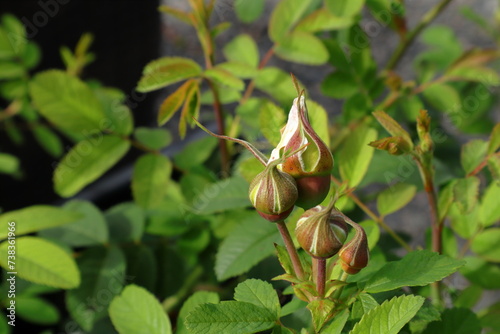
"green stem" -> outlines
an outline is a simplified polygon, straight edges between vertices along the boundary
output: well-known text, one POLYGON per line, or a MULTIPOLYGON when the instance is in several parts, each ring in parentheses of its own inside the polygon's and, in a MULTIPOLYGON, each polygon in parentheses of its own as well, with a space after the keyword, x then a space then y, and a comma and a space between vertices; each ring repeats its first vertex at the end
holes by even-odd
POLYGON ((428 26, 444 9, 452 0, 443 0, 438 4, 429 10, 422 18, 418 25, 406 35, 406 38, 400 43, 386 66, 386 70, 390 70, 394 69, 409 47, 424 28, 428 26))
MULTIPOLYGON (((335 301, 335 299, 339 299, 341 296, 344 286, 340 286, 335 292, 332 297, 335 301)), ((339 279, 338 280, 343 282, 347 282, 346 281, 348 277, 350 275, 342 270, 342 273, 339 279)))
POLYGON ((326 259, 324 258, 312 258, 313 262, 316 262, 316 283, 318 295, 321 298, 323 298, 325 294, 326 271, 326 259))
POLYGON ((286 248, 289 254, 294 270, 296 275, 299 280, 304 280, 304 272, 303 267, 292 239, 288 229, 284 221, 276 223, 279 231, 283 239, 286 248))
POLYGON ((184 283, 175 295, 171 296, 162 301, 162 306, 166 313, 170 311, 184 299, 188 295, 192 288, 196 283, 199 279, 203 273, 203 268, 200 266, 196 266, 190 274, 186 279, 184 283))

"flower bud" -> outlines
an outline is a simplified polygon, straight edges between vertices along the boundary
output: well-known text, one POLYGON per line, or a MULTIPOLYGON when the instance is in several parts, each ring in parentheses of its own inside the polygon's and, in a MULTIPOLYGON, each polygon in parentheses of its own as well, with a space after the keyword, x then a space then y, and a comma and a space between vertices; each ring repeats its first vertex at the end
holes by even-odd
POLYGON ((254 178, 249 187, 249 197, 252 204, 260 215, 267 220, 273 222, 283 221, 292 211, 298 196, 297 186, 295 180, 289 175, 277 169, 278 161, 267 164, 265 169, 254 178))
POLYGON ((318 258, 328 258, 336 254, 341 248, 347 236, 348 231, 345 223, 335 217, 331 217, 332 207, 324 207, 319 205, 304 212, 297 222, 295 231, 298 242, 305 251, 312 256, 318 258))
POLYGON ((309 122, 304 97, 302 95, 294 100, 286 126, 282 132, 281 139, 277 147, 272 151, 270 161, 276 160, 279 156, 279 152, 283 148, 287 151, 295 150, 308 143, 306 148, 287 158, 280 166, 281 170, 293 176, 297 183, 299 196, 296 205, 308 210, 322 202, 328 193, 330 188, 330 176, 333 166, 333 158, 329 149, 316 133, 309 122))
POLYGON ((341 262, 342 269, 349 274, 357 274, 359 271, 367 266, 369 259, 369 252, 366 233, 363 228, 354 222, 350 222, 350 225, 355 228, 355 234, 353 238, 347 244, 343 246, 339 253, 339 257, 341 262))

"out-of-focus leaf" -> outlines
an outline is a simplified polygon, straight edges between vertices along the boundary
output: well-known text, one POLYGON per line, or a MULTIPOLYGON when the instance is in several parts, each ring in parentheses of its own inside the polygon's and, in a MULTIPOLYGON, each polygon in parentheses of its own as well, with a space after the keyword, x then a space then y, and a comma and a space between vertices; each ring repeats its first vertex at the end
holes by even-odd
MULTIPOLYGON (((223 51, 224 55, 228 61, 234 62, 238 62, 243 63, 249 65, 254 68, 256 68, 259 62, 259 51, 257 46, 255 42, 251 36, 246 34, 240 34, 224 46, 223 51)), ((258 2, 256 1, 238 0, 235 2, 258 2)))
POLYGON ((172 168, 171 162, 164 156, 157 154, 146 154, 137 160, 134 166, 134 171, 132 179, 132 192, 135 202, 142 207, 146 209, 154 208, 161 204, 165 195, 172 168))
POLYGON ((305 13, 312 2, 312 0, 285 0, 278 3, 272 13, 269 24, 269 35, 272 41, 279 42, 284 38, 294 25, 296 23, 300 20, 305 13))
POLYGON ((143 127, 139 127, 135 129, 134 134, 135 138, 142 144, 153 150, 158 150, 167 146, 171 143, 172 137, 169 131, 165 129, 156 129, 143 127))
POLYGON ((307 16, 296 24, 295 31, 301 31, 305 32, 312 33, 328 30, 334 30, 343 29, 348 27, 353 24, 353 20, 349 17, 344 17, 336 16, 330 12, 327 8, 320 8, 307 16))
MULTIPOLYGON (((234 0, 234 9, 240 21, 244 23, 250 23, 254 21, 259 18, 263 11, 265 7, 265 0, 252 0, 250 1, 246 0, 234 0)), ((223 4, 220 6, 230 6, 227 4, 223 4)), ((222 10, 224 9, 219 9, 222 10)))
POLYGON ((461 163, 464 170, 466 174, 471 173, 478 165, 482 163, 486 155, 487 151, 488 143, 484 141, 479 139, 474 139, 462 146, 461 155, 461 163))
POLYGON ((298 31, 286 35, 286 36, 281 37, 279 41, 274 48, 275 54, 281 58, 286 60, 308 65, 322 65, 328 61, 329 55, 327 50, 321 41, 315 36, 308 33, 298 31))
POLYGON ((155 90, 186 79, 199 76, 202 72, 201 68, 197 63, 190 59, 181 57, 163 57, 147 64, 143 71, 143 75, 138 84, 137 90, 141 92, 147 92, 155 90))

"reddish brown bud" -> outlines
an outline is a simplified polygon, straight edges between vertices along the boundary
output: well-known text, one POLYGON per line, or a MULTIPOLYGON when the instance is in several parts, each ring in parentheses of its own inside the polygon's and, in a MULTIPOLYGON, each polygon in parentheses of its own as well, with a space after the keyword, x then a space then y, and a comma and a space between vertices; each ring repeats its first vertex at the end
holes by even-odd
POLYGON ((347 244, 343 246, 339 253, 339 257, 341 262, 342 269, 349 274, 357 274, 359 271, 367 266, 369 259, 369 252, 366 233, 362 227, 352 221, 348 223, 355 229, 355 235, 347 244))
POLYGON ((305 251, 312 256, 318 258, 328 258, 336 254, 341 248, 347 236, 347 228, 345 223, 335 217, 331 217, 332 207, 324 207, 319 205, 304 212, 297 222, 295 231, 298 242, 305 251))

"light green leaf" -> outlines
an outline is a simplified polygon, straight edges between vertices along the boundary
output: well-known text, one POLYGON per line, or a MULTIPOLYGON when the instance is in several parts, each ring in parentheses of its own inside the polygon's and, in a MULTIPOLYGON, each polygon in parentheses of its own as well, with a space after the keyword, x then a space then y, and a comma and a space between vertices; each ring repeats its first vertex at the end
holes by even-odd
POLYGON ((0 173, 9 174, 14 174, 18 172, 20 168, 20 163, 19 158, 13 155, 5 153, 0 153, 0 173))
MULTIPOLYGON (((224 55, 228 61, 242 63, 249 65, 254 68, 256 68, 259 62, 259 51, 257 46, 255 42, 251 36, 247 34, 240 34, 223 47, 223 51, 224 55)), ((241 3, 245 2, 250 3, 258 2, 259 1, 237 0, 236 3, 241 3)))
POLYGON ((185 82, 165 99, 161 105, 160 108, 157 119, 158 125, 162 125, 169 121, 173 116, 181 107, 185 102, 188 92, 190 92, 193 86, 198 84, 196 80, 190 79, 185 82))
POLYGON ((454 232, 458 234, 461 238, 467 239, 472 238, 478 230, 480 226, 479 217, 478 219, 479 209, 477 205, 472 209, 470 213, 464 214, 458 207, 457 203, 453 203, 450 207, 448 214, 448 216, 451 222, 451 226, 454 232))
POLYGON ((218 304, 220 300, 218 294, 214 292, 204 291, 198 291, 193 294, 184 302, 177 319, 177 323, 176 334, 189 334, 185 324, 185 320, 189 313, 195 309, 199 305, 207 303, 218 304))
POLYGON ((210 185, 206 188, 192 200, 191 210, 197 214, 211 214, 232 209, 247 207, 251 205, 248 195, 248 183, 242 178, 236 176, 222 180, 210 185), (209 192, 210 196, 204 194, 209 192))
POLYGON ((328 8, 334 16, 342 17, 351 17, 359 13, 363 7, 365 0, 325 0, 326 8, 328 8))
POLYGON ((336 315, 331 323, 326 328, 322 330, 322 333, 327 334, 341 334, 343 329, 349 318, 350 313, 348 309, 345 309, 336 315))
POLYGON ((8 271, 16 271, 18 276, 31 282, 64 289, 71 289, 80 286, 80 274, 74 260, 68 253, 58 246, 52 243, 40 238, 28 236, 16 238, 15 247, 16 252, 14 260, 15 264, 9 263, 8 254, 11 244, 7 241, 0 244, 0 265, 8 271))
POLYGON ((186 132, 186 124, 190 124, 193 128, 194 123, 193 118, 199 118, 200 102, 200 89, 198 83, 191 86, 187 92, 185 101, 181 111, 180 119, 178 128, 181 139, 184 139, 186 132))
POLYGON ((350 97, 359 91, 359 85, 353 76, 350 72, 337 69, 336 71, 326 76, 324 80, 321 85, 321 89, 322 93, 330 97, 338 99, 344 99, 350 97))
POLYGON ((362 318, 349 333, 352 334, 397 334, 405 324, 411 320, 422 306, 425 300, 422 296, 404 295, 403 296, 395 297, 390 300, 386 300, 382 305, 376 307, 362 317, 362 318))
POLYGON ((44 126, 37 126, 33 128, 33 134, 38 143, 41 145, 44 150, 52 156, 57 158, 61 156, 63 152, 63 144, 60 138, 53 131, 48 128, 44 126))
POLYGON ((172 137, 169 131, 165 129, 159 128, 154 129, 145 127, 139 127, 134 130, 134 135, 138 142, 153 150, 159 150, 169 145, 172 141, 172 137))
POLYGON ((222 242, 216 255, 215 272, 218 280, 222 281, 228 278, 244 273, 265 258, 273 254, 274 250, 273 242, 279 242, 280 238, 276 226, 265 221, 256 213, 245 219, 231 231, 227 238, 222 242))
POLYGON ((265 7, 265 0, 234 0, 234 8, 239 20, 244 23, 250 23, 256 20, 262 13, 265 7))
POLYGON ((328 115, 323 106, 313 101, 309 100, 307 103, 308 114, 310 123, 314 130, 327 147, 330 147, 330 139, 329 128, 328 115))
MULTIPOLYGON (((257 75, 258 71, 257 69, 250 65, 242 62, 232 61, 228 61, 230 62, 226 62, 218 64, 217 67, 226 71, 239 78, 245 79, 249 78, 253 78, 257 75)), ((234 102, 226 97, 227 92, 220 96, 221 102, 229 103, 229 101, 234 102)), ((240 97, 241 99, 241 94, 235 95, 239 98, 233 101, 238 101, 240 97)), ((235 90, 233 91, 236 93, 239 91, 235 90)))
POLYGON ((487 161, 488 169, 490 172, 494 181, 495 181, 500 184, 500 156, 495 154, 490 156, 487 161))
POLYGON ((126 98, 125 94, 118 89, 109 87, 99 87, 94 89, 96 96, 100 101, 103 106, 106 118, 102 122, 101 124, 115 133, 127 136, 133 131, 134 123, 132 114, 130 109, 124 102, 126 98))
POLYGON ((138 84, 137 89, 140 92, 147 92, 155 90, 189 78, 200 76, 202 72, 201 68, 197 63, 190 59, 181 57, 163 57, 147 64, 143 71, 143 75, 138 84))
POLYGON ((376 139, 377 135, 377 131, 372 128, 365 127, 367 128, 359 128, 349 134, 339 151, 337 160, 339 165, 340 174, 343 180, 348 181, 349 187, 356 187, 362 180, 367 170, 373 155, 374 148, 369 146, 368 144, 376 139))
POLYGON ((479 217, 481 224, 485 227, 489 226, 497 222, 500 218, 500 207, 499 203, 500 193, 500 185, 494 182, 492 182, 486 189, 481 200, 481 203, 479 207, 479 217))
POLYGON ((145 219, 145 215, 142 209, 134 203, 128 203, 121 203, 112 207, 105 212, 105 217, 107 221, 110 233, 110 240, 117 242, 128 242, 133 241, 138 243, 141 239, 144 231, 145 219))
POLYGON ((488 148, 487 154, 491 154, 497 151, 500 147, 500 123, 497 123, 490 134, 488 148))
POLYGON ((472 241, 471 246, 471 250, 485 259, 491 262, 500 262, 500 248, 498 247, 498 243, 500 239, 500 228, 489 228, 484 230, 475 237, 472 241))
POLYGON ((283 109, 279 107, 270 101, 265 101, 261 106, 259 114, 259 118, 260 128, 261 132, 273 147, 276 147, 280 141, 281 136, 280 129, 285 125, 286 121, 286 117, 283 109))
POLYGON ((486 156, 488 144, 489 143, 485 141, 480 139, 475 139, 470 141, 462 146, 461 155, 461 163, 464 170, 467 175, 474 170, 480 163, 482 163, 486 156))
MULTIPOLYGON (((254 81, 256 88, 268 94, 275 99, 282 105, 290 105, 293 100, 296 96, 296 91, 293 85, 289 74, 276 67, 270 67, 268 66, 259 71, 254 81)), ((304 86, 299 83, 302 88, 304 86)), ((284 2, 280 2, 281 5, 284 2)))
POLYGON ((11 79, 18 78, 22 77, 25 73, 25 71, 24 67, 20 64, 15 62, 7 61, 0 61, 0 80, 6 80, 11 79))
POLYGON ((161 204, 166 192, 166 191, 172 170, 172 164, 166 157, 158 154, 145 154, 136 161, 132 178, 132 194, 134 199, 137 204, 145 209, 149 209, 154 208, 161 204))
POLYGON ((447 184, 444 188, 440 189, 438 199, 438 204, 439 218, 440 220, 444 219, 447 215, 450 208, 453 202, 453 193, 454 185, 455 181, 453 179, 451 182, 447 184))
POLYGON ((480 258, 474 256, 465 257, 466 265, 460 268, 460 272, 471 282, 484 288, 493 290, 500 289, 500 267, 496 264, 490 263, 480 258))
POLYGON ((410 252, 402 259, 398 261, 389 262, 385 265, 368 280, 365 287, 365 292, 373 293, 393 290, 405 286, 423 286, 433 282, 438 281, 451 274, 464 264, 464 261, 456 260, 447 256, 425 250, 410 252))
POLYGON ((281 58, 290 61, 302 64, 311 65, 321 65, 327 62, 329 57, 328 51, 320 39, 313 35, 308 33, 297 31, 283 36, 275 46, 274 50, 276 55, 281 58))
POLYGON ((226 301, 218 304, 211 304, 209 303, 200 305, 189 314, 186 319, 186 325, 191 334, 209 334, 232 333, 256 333, 273 327, 276 320, 275 316, 265 309, 246 302, 230 301, 226 301))
POLYGON ((252 156, 245 159, 238 163, 237 168, 239 174, 249 183, 255 178, 255 176, 264 170, 264 167, 259 160, 258 160, 254 157, 252 156))
POLYGON ((114 326, 120 334, 171 334, 172 330, 169 318, 156 297, 144 288, 131 284, 126 287, 119 296, 116 296, 110 305, 109 310, 109 315, 114 326))
POLYGON ((280 303, 276 292, 271 284, 257 279, 247 279, 235 288, 234 299, 241 302, 247 302, 268 310, 272 314, 278 319, 280 311, 280 303))
POLYGON ((70 246, 78 247, 94 245, 100 244, 104 244, 108 242, 108 230, 106 222, 100 210, 95 205, 90 202, 79 200, 73 200, 66 203, 63 208, 66 210, 81 214, 82 218, 65 225, 41 231, 40 235, 44 237, 62 242, 70 246))
POLYGON ((377 208, 380 214, 384 216, 392 213, 397 211, 403 207, 407 204, 412 200, 416 193, 417 187, 411 184, 397 183, 382 191, 377 197, 377 208))
POLYGON ((433 334, 437 333, 444 334, 481 334, 481 325, 476 314, 470 310, 463 308, 453 308, 451 309, 445 309, 441 316, 441 320, 439 321, 429 323, 423 334, 433 334))
POLYGON ((465 178, 457 179, 453 190, 454 198, 454 202, 456 203, 457 207, 462 214, 466 214, 470 213, 476 206, 478 199, 478 195, 480 182, 478 178, 474 176, 465 178))
POLYGON ((308 8, 311 4, 313 0, 283 0, 278 3, 272 13, 269 23, 269 35, 271 40, 275 42, 280 42, 288 33, 292 28, 302 17, 306 12, 308 8))
POLYGON ((310 33, 321 32, 327 30, 337 30, 347 28, 353 24, 352 18, 348 17, 341 17, 333 15, 327 8, 320 8, 307 16, 296 24, 295 31, 309 32, 310 33))
POLYGON ((198 140, 193 141, 186 145, 183 150, 174 156, 174 163, 180 168, 184 170, 189 170, 203 164, 210 156, 217 145, 218 141, 215 137, 204 137, 198 140))
POLYGON ((109 169, 125 155, 130 147, 130 143, 118 137, 110 135, 101 136, 82 140, 69 151, 58 165, 54 173, 54 187, 56 192, 63 197, 70 197, 78 192, 87 185, 97 179, 109 169))
POLYGON ((106 117, 103 106, 99 100, 88 85, 77 78, 59 70, 51 70, 39 73, 30 81, 30 93, 34 103, 39 112, 53 124, 79 138, 84 138, 85 134, 100 132, 108 128, 102 124, 106 117))
POLYGON ((57 324, 60 318, 59 310, 52 304, 48 302, 41 298, 21 295, 22 296, 16 296, 15 302, 16 312, 23 319, 35 324, 44 325, 44 326, 57 324))
POLYGON ((208 78, 218 83, 223 86, 234 88, 238 90, 243 90, 245 86, 244 82, 240 79, 235 76, 230 72, 222 68, 217 67, 213 67, 204 71, 203 75, 208 78))
POLYGON ((445 84, 433 84, 425 89, 423 93, 424 98, 437 110, 443 112, 450 114, 458 111, 462 104, 461 103, 460 97, 456 89, 449 85, 445 84))
POLYGON ((376 111, 372 113, 377 120, 392 136, 397 137, 401 137, 408 146, 410 151, 413 146, 413 143, 409 134, 406 130, 404 130, 400 124, 389 115, 383 111, 376 111))
POLYGON ((0 222, 3 226, 0 230, 0 239, 3 239, 7 237, 9 230, 7 226, 9 222, 15 222, 15 235, 18 236, 38 231, 49 228, 67 224, 78 220, 82 218, 82 214, 68 210, 45 205, 36 205, 17 210, 8 212, 0 215, 0 222))
POLYGON ((125 258, 121 250, 115 246, 108 247, 95 247, 87 249, 77 260, 78 266, 82 274, 81 283, 78 288, 70 290, 66 293, 66 305, 68 310, 72 317, 85 331, 90 332, 95 322, 108 314, 108 307, 114 297, 120 293, 124 284, 125 276, 125 258))

